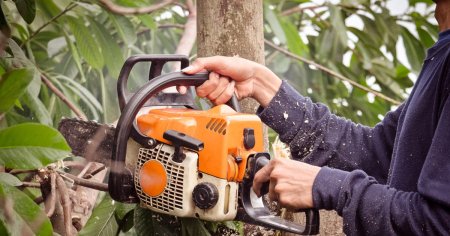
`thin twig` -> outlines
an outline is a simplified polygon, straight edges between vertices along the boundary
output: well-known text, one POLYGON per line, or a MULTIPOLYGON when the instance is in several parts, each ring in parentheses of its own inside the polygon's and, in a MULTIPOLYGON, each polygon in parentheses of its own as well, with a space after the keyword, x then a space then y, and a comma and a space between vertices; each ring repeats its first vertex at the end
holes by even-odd
POLYGON ((288 9, 280 13, 282 14, 279 15, 283 16, 287 16, 298 12, 302 12, 306 10, 314 10, 318 8, 325 7, 327 6, 325 5, 321 5, 311 6, 301 7, 299 4, 298 6, 288 9))
POLYGON ((82 178, 85 179, 89 179, 91 178, 103 170, 107 168, 106 167, 105 165, 101 165, 101 166, 85 174, 82 178))
POLYGON ((22 182, 21 188, 22 187, 27 187, 36 188, 40 188, 41 184, 40 183, 32 182, 22 182))
POLYGON ((14 169, 10 171, 9 170, 9 174, 18 175, 16 174, 31 173, 35 173, 38 171, 36 170, 30 170, 18 169, 14 169))
POLYGON ((70 236, 73 235, 72 230, 73 225, 72 224, 71 209, 72 209, 71 205, 71 201, 69 195, 68 190, 64 181, 60 175, 56 175, 56 183, 60 197, 60 201, 63 208, 64 218, 64 220, 66 235, 70 236))
POLYGON ((54 214, 56 201, 56 173, 52 172, 51 174, 50 172, 50 185, 51 189, 49 198, 47 198, 49 208, 46 213, 47 216, 50 217, 54 214))
POLYGON ((88 162, 83 169, 77 176, 79 178, 81 178, 86 174, 93 164, 93 162, 88 162))
POLYGON ((64 10, 44 24, 31 34, 30 37, 21 43, 20 47, 22 47, 33 38, 42 30, 60 17, 64 15, 69 11, 76 7, 77 5, 72 2, 72 3, 69 4, 64 10))
POLYGON ((165 0, 159 3, 150 6, 139 8, 133 8, 121 6, 115 4, 109 0, 99 0, 99 3, 110 12, 121 15, 126 15, 133 14, 131 15, 144 14, 148 14, 160 9, 161 9, 173 3, 175 1, 173 0, 165 0))
POLYGON ((340 80, 345 81, 349 83, 353 86, 370 93, 395 105, 399 105, 401 102, 387 96, 374 90, 364 86, 348 78, 337 73, 326 67, 315 62, 299 56, 292 53, 285 49, 278 46, 266 39, 265 38, 265 43, 271 47, 292 58, 310 65, 314 66, 318 69, 323 71, 328 74, 340 80))
POLYGON ((37 204, 39 205, 40 204, 43 202, 44 202, 43 196, 38 196, 40 197, 36 197, 33 201, 37 204))
MULTIPOLYGON (((175 28, 184 29, 185 27, 184 25, 180 24, 163 24, 156 26, 161 29, 170 28, 175 28)), ((145 32, 147 32, 150 30, 146 30, 139 33, 145 32)))
POLYGON ((83 120, 87 120, 87 118, 85 114, 80 110, 71 102, 68 99, 55 85, 41 73, 41 79, 48 88, 59 98, 81 119, 83 120))
POLYGON ((108 191, 108 185, 103 183, 95 182, 89 180, 83 179, 71 174, 58 171, 60 174, 60 175, 65 177, 74 181, 75 184, 91 188, 102 191, 108 191))

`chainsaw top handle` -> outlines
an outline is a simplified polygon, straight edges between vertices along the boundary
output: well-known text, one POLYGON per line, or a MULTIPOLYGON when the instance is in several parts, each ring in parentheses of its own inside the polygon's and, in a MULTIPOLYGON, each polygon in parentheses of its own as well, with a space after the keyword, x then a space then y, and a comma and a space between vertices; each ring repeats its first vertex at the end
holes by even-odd
POLYGON ((181 62, 181 68, 186 68, 189 64, 189 60, 187 56, 183 55, 161 54, 141 54, 129 57, 125 62, 120 72, 117 84, 118 98, 120 110, 123 110, 130 96, 128 89, 127 82, 133 67, 140 62, 151 62, 148 78, 150 80, 156 77, 161 75, 164 65, 168 62, 181 62))
MULTIPOLYGON (((112 151, 112 158, 111 170, 109 178, 109 188, 111 197, 117 201, 130 203, 138 201, 134 187, 133 176, 130 170, 125 167, 125 162, 127 146, 127 142, 134 129, 135 118, 140 110, 149 99, 164 89, 174 86, 199 86, 209 79, 209 73, 205 72, 189 75, 179 72, 173 72, 159 76, 148 81, 137 91, 133 94, 123 108, 117 124, 112 151)), ((234 109, 238 109, 238 103, 235 96, 228 102, 234 109)))

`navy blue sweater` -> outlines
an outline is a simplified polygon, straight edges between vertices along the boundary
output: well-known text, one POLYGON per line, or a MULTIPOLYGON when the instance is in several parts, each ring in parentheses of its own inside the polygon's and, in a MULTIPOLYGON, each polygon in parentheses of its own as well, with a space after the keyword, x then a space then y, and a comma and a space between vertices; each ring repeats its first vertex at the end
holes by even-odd
POLYGON ((407 101, 394 111, 387 114, 383 120, 373 128, 360 125, 331 114, 326 106, 313 103, 310 99, 300 95, 284 81, 280 89, 266 109, 260 108, 258 113, 263 121, 279 134, 282 141, 289 144, 293 158, 323 167, 317 176, 313 186, 313 199, 315 208, 335 210, 343 217, 345 234, 353 235, 450 235, 450 49, 450 30, 440 34, 438 42, 429 50, 420 75, 407 101))

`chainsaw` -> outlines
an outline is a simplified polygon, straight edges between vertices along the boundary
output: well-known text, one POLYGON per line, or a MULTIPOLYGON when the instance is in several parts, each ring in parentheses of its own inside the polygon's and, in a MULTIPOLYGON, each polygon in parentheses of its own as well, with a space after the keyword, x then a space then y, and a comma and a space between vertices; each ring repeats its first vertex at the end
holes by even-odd
MULTIPOLYGON (((319 229, 319 214, 317 209, 305 209, 306 225, 300 225, 284 219, 271 213, 260 197, 257 197, 252 188, 254 174, 269 162, 270 154, 264 151, 262 122, 257 115, 240 113, 238 100, 234 96, 227 104, 215 106, 207 110, 201 110, 192 87, 185 96, 177 93, 162 93, 164 89, 174 86, 198 86, 208 79, 208 72, 189 75, 180 72, 162 73, 162 69, 167 62, 180 62, 182 69, 190 64, 187 57, 179 55, 136 55, 127 59, 120 73, 117 85, 118 97, 121 114, 115 128, 109 126, 106 138, 99 153, 111 153, 109 164, 110 170, 108 187, 111 197, 118 201, 128 203, 139 203, 143 207, 159 213, 180 217, 192 217, 210 221, 240 220, 245 222, 283 231, 306 235, 317 234, 319 229), (134 93, 129 92, 127 86, 129 76, 132 69, 139 62, 151 63, 147 82, 134 93)), ((65 119, 60 124, 59 130, 65 130, 64 134, 74 135, 74 130, 84 121, 65 119)), ((86 146, 72 145, 74 154, 84 156, 93 132, 83 137, 86 146)), ((88 122, 81 129, 98 129, 101 125, 88 122)), ((268 193, 268 181, 261 189, 262 194, 268 193)))

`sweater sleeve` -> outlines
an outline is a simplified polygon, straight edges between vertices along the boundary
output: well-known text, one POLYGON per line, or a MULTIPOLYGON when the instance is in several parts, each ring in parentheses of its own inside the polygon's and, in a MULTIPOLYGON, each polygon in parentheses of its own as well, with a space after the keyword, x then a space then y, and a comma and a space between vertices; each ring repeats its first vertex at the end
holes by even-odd
POLYGON ((323 167, 317 176, 313 186, 313 196, 314 206, 318 208, 333 209, 343 216, 344 222, 344 232, 349 235, 446 235, 450 235, 450 161, 448 149, 450 145, 450 100, 448 96, 443 102, 443 108, 438 121, 434 135, 418 180, 418 192, 412 192, 400 191, 381 184, 362 171, 356 170, 349 172, 323 167))
POLYGON ((332 114, 325 105, 313 102, 308 98, 302 96, 284 80, 276 95, 265 109, 259 108, 258 113, 264 123, 265 123, 280 135, 280 140, 288 144, 294 159, 301 159, 308 163, 320 166, 328 166, 348 171, 358 169, 364 170, 370 175, 375 177, 378 181, 385 182, 387 177, 396 131, 398 119, 403 108, 403 105, 393 112, 388 113, 382 122, 372 128, 360 125, 332 114))

